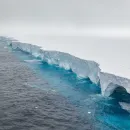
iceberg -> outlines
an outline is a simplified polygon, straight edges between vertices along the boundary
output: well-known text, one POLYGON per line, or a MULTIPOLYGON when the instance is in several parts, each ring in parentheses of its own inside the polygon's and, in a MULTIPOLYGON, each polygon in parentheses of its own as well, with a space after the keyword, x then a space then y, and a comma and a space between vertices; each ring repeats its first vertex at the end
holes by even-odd
POLYGON ((14 49, 20 49, 20 50, 28 53, 32 55, 37 58, 39 58, 43 61, 48 63, 49 64, 55 65, 65 69, 67 70, 71 70, 73 72, 80 78, 89 78, 93 83, 98 84, 99 82, 99 77, 100 71, 99 64, 93 61, 84 60, 71 55, 67 53, 55 51, 48 51, 41 48, 43 47, 39 47, 39 46, 26 43, 22 43, 18 41, 13 39, 14 40, 7 38, 2 38, 1 36, 0 41, 5 41, 3 42, 9 45, 14 49))
POLYGON ((99 64, 94 61, 84 60, 69 54, 64 52, 52 51, 48 51, 39 46, 20 42, 12 38, 6 37, 0 37, 0 42, 2 43, 10 46, 14 49, 19 49, 22 51, 26 52, 43 61, 48 63, 49 64, 55 65, 59 67, 63 68, 67 70, 71 70, 73 72, 80 78, 89 78, 92 82, 96 84, 100 84, 102 95, 107 97, 111 95, 117 87, 120 87, 118 86, 125 88, 125 89, 129 94, 130 92, 130 79, 128 79, 111 74, 102 72, 101 71, 100 67, 99 69, 99 64))
POLYGON ((112 74, 101 72, 100 73, 100 82, 102 94, 103 96, 107 96, 107 97, 111 95, 117 87, 121 87, 125 88, 125 89, 129 94, 130 92, 130 79, 125 78, 117 76, 116 76, 112 74))

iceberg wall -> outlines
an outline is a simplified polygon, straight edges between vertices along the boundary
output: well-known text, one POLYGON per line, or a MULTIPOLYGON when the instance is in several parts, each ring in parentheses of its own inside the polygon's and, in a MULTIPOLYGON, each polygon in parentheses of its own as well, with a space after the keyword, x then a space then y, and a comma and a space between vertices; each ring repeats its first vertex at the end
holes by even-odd
MULTIPOLYGON (((89 61, 78 58, 67 53, 55 51, 47 51, 42 49, 41 47, 34 45, 26 43, 22 43, 15 40, 14 39, 12 40, 8 38, 3 38, 4 43, 5 43, 9 45, 14 49, 19 49, 25 52, 29 53, 35 57, 39 58, 45 62, 58 66, 67 70, 71 70, 80 78, 89 78, 93 83, 98 84, 99 82, 99 77, 100 71, 99 64, 93 61, 89 61)), ((0 40, 2 41, 2 37, 0 40)))
POLYGON ((105 73, 101 72, 100 75, 100 82, 102 94, 104 96, 110 96, 114 91, 117 87, 121 87, 125 88, 128 93, 130 93, 130 80, 126 78, 121 77, 113 75, 114 74, 105 73))
POLYGON ((130 93, 130 80, 122 77, 116 76, 112 74, 101 72, 100 67, 99 69, 99 64, 93 61, 84 60, 71 55, 67 53, 55 51, 49 51, 45 50, 40 47, 39 46, 26 43, 22 43, 12 38, 4 37, 0 37, 0 42, 11 46, 14 49, 19 49, 32 55, 35 57, 39 58, 45 62, 49 63, 50 64, 58 66, 67 70, 71 70, 80 78, 89 78, 92 82, 96 84, 100 83, 100 85, 103 97, 104 96, 109 96, 113 93, 116 88, 120 86, 125 88, 128 93, 130 93))

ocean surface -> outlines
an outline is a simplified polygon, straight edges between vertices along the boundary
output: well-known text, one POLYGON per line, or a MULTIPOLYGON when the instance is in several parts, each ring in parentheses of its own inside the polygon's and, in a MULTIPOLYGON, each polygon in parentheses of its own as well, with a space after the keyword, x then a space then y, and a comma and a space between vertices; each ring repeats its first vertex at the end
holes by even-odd
MULTIPOLYGON (((87 79, 79 80, 73 72, 62 69, 57 66, 50 65, 40 60, 35 58, 29 54, 18 50, 13 50, 9 47, 0 44, 0 101, 0 130, 63 130, 130 130, 130 114, 125 110, 123 110, 119 104, 120 99, 118 93, 109 98, 102 97, 101 94, 100 86, 97 86, 87 79)), ((129 97, 129 95, 126 96, 129 97)))

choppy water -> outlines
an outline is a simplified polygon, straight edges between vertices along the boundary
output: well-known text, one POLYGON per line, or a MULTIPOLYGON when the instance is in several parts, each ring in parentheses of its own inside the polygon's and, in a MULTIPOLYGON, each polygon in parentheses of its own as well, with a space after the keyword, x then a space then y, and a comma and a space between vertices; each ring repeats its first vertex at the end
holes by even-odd
POLYGON ((26 66, 26 64, 20 61, 14 56, 6 50, 5 51, 1 45, 0 50, 0 130, 71 130, 69 129, 75 130, 79 130, 83 129, 84 130, 88 129, 88 130, 92 128, 90 124, 87 119, 83 120, 76 110, 63 96, 56 94, 50 89, 49 88, 49 84, 45 80, 41 79, 26 66), (46 91, 35 87, 30 87, 32 86, 41 86, 47 88, 49 89, 47 90, 46 91))
POLYGON ((55 66, 48 65, 47 63, 44 63, 38 59, 36 59, 30 55, 21 51, 12 51, 8 52, 9 48, 4 50, 0 48, 0 61, 2 65, 0 67, 0 79, 1 83, 0 92, 0 108, 2 115, 0 119, 0 125, 3 130, 17 130, 18 128, 24 130, 72 130, 130 130, 130 117, 129 113, 121 108, 117 100, 113 99, 109 99, 103 98, 100 94, 100 87, 93 84, 87 79, 78 80, 75 74, 70 71, 66 71, 55 66))

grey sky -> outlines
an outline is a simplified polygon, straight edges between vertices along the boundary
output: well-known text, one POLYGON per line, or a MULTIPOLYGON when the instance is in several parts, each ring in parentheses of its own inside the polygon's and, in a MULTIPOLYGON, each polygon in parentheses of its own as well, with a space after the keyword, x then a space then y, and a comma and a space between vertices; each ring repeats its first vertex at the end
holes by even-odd
POLYGON ((130 10, 129 5, 130 7, 130 1, 128 0, 0 0, 0 21, 3 22, 10 22, 10 21, 14 22, 16 21, 21 23, 30 22, 30 21, 35 23, 36 22, 47 23, 45 22, 56 23, 63 23, 90 26, 99 26, 104 27, 102 26, 107 26, 113 27, 111 26, 124 27, 130 27, 130 10))
POLYGON ((122 76, 130 78, 130 59, 129 61, 130 52, 130 0, 0 0, 0 35, 12 36, 21 41, 28 42, 39 45, 46 49, 64 51, 85 59, 94 60, 100 64, 103 71, 110 72, 122 76))

